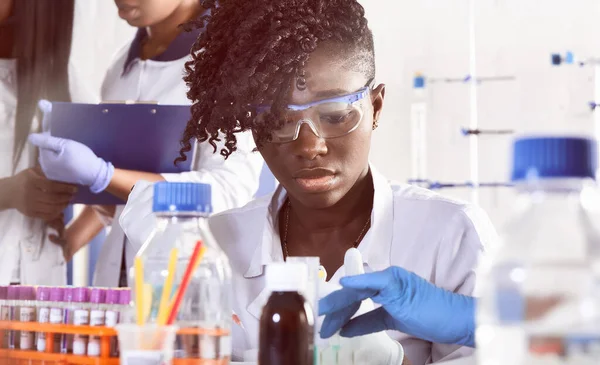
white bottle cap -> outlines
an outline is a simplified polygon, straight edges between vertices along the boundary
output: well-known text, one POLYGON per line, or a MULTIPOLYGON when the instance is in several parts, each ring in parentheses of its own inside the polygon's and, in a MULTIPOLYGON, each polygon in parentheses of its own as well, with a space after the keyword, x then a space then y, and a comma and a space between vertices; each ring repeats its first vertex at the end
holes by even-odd
POLYGON ((272 291, 292 291, 303 292, 307 288, 308 273, 307 264, 296 262, 292 263, 288 262, 289 263, 271 263, 266 266, 266 288, 272 291))

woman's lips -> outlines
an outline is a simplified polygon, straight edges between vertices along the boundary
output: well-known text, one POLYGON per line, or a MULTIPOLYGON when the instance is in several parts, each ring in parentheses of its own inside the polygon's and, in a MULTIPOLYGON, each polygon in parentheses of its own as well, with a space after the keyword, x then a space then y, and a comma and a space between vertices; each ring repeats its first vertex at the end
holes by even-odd
POLYGON ((297 185, 303 190, 310 193, 314 193, 323 192, 329 190, 333 185, 336 179, 336 175, 332 174, 330 175, 310 177, 298 177, 294 179, 297 185))

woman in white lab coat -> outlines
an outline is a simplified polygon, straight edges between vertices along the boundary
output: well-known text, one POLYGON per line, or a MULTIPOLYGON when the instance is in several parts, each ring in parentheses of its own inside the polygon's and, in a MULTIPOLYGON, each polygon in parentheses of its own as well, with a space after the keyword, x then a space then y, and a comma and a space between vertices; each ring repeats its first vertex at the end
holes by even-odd
MULTIPOLYGON (((0 285, 15 283, 38 285, 66 285, 66 267, 62 248, 46 239, 49 229, 60 235, 64 228, 62 213, 76 190, 74 186, 47 180, 36 162, 37 152, 27 141, 28 134, 41 130, 37 113, 37 103, 40 98, 61 101, 93 101, 94 97, 87 92, 93 81, 86 79, 86 66, 101 70, 101 63, 90 59, 82 65, 78 39, 84 35, 85 26, 96 24, 86 11, 85 7, 97 5, 94 1, 76 2, 72 0, 43 1, 31 0, 2 0, 0 4, 0 285)), ((103 46, 85 49, 86 55, 101 59, 97 52, 115 52, 109 48, 115 42, 107 35, 103 46)), ((103 24, 108 24, 109 16, 104 16, 103 24)), ((94 10, 94 17, 99 17, 99 12, 94 10)))
MULTIPOLYGON (((213 142, 218 132, 225 136, 225 146, 220 152, 225 155, 235 149, 237 133, 250 130, 266 163, 281 184, 273 195, 252 202, 244 207, 214 215, 209 221, 212 232, 230 260, 233 271, 233 306, 246 330, 233 326, 233 358, 240 361, 258 347, 258 329, 261 309, 269 293, 265 288, 264 266, 294 256, 318 256, 333 283, 345 275, 342 265, 346 250, 355 246, 361 254, 365 271, 385 273, 391 288, 398 287, 391 295, 411 295, 397 304, 406 308, 411 321, 379 329, 394 329, 376 340, 359 341, 355 347, 374 364, 395 364, 394 359, 419 365, 464 356, 473 349, 454 344, 473 345, 473 302, 469 297, 474 290, 477 259, 487 242, 495 238, 495 232, 485 213, 475 206, 447 198, 417 187, 390 182, 369 163, 371 136, 378 129, 386 86, 374 84, 375 66, 373 38, 358 1, 307 1, 295 3, 286 1, 230 0, 211 15, 209 29, 202 34, 192 51, 196 55, 187 73, 193 118, 185 131, 183 152, 190 149, 190 140, 213 142), (427 323, 426 328, 401 327, 410 324, 427 323), (403 287, 392 281, 399 278, 411 285, 403 287), (400 357, 399 343, 405 355, 400 357)), ((151 203, 152 193, 150 184, 137 183, 119 222, 132 242, 145 241, 152 226, 151 203)))
MULTIPOLYGON (((187 86, 182 78, 185 63, 190 60, 190 49, 203 30, 199 28, 191 32, 185 32, 181 25, 202 15, 205 11, 198 0, 115 0, 119 12, 119 16, 138 29, 134 40, 121 50, 106 74, 102 88, 102 99, 106 101, 147 101, 175 105, 185 105, 190 103, 186 96, 187 86)), ((244 205, 252 199, 257 190, 263 162, 258 153, 252 153, 255 145, 249 132, 238 136, 238 149, 226 160, 213 152, 213 147, 207 142, 198 145, 192 171, 178 174, 155 174, 120 169, 109 162, 99 158, 87 147, 79 143, 45 135, 36 135, 30 140, 41 148, 41 166, 48 177, 54 180, 73 183, 84 182, 94 192, 106 191, 126 201, 133 185, 139 180, 204 182, 212 185, 214 210, 218 212, 244 205)), ((103 246, 96 265, 93 285, 104 286, 126 286, 126 268, 130 266, 139 247, 126 240, 124 234, 118 225, 114 225, 103 246)), ((99 219, 92 211, 92 207, 87 207, 79 218, 67 230, 64 243, 70 256, 87 243, 68 239, 80 231, 101 228, 99 219)), ((118 218, 122 208, 102 207, 99 211, 118 218)), ((141 139, 145 131, 140 131, 141 139)))

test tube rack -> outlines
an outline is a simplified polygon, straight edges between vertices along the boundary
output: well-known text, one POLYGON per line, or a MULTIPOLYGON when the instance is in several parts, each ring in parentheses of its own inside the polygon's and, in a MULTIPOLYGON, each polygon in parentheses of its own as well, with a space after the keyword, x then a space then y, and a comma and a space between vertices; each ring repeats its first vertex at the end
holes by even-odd
MULTIPOLYGON (((98 326, 64 325, 47 324, 32 322, 0 321, 0 343, 3 343, 4 336, 10 331, 25 331, 43 333, 46 338, 46 352, 40 352, 33 350, 7 349, 0 348, 0 365, 120 365, 119 357, 111 357, 110 350, 110 341, 118 335, 114 328, 98 326), (51 352, 54 346, 54 334, 67 334, 91 336, 97 336, 100 340, 100 355, 95 357, 51 352)), ((173 359, 173 365, 224 365, 229 364, 229 359, 223 360, 207 360, 195 358, 173 359)), ((208 330, 199 328, 183 328, 178 331, 178 335, 198 335, 207 334, 208 330)))

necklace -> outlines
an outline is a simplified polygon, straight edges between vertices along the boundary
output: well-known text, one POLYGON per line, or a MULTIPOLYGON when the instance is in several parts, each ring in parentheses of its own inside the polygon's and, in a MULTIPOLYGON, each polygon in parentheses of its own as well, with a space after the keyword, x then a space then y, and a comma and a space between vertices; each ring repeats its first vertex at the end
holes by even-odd
MULTIPOLYGON (((285 224, 283 241, 283 245, 284 261, 286 261, 289 256, 287 245, 288 232, 289 224, 289 219, 291 204, 290 200, 287 200, 285 208, 285 224)), ((352 247, 357 248, 371 222, 371 217, 370 215, 365 224, 358 237, 355 241, 352 247)))

